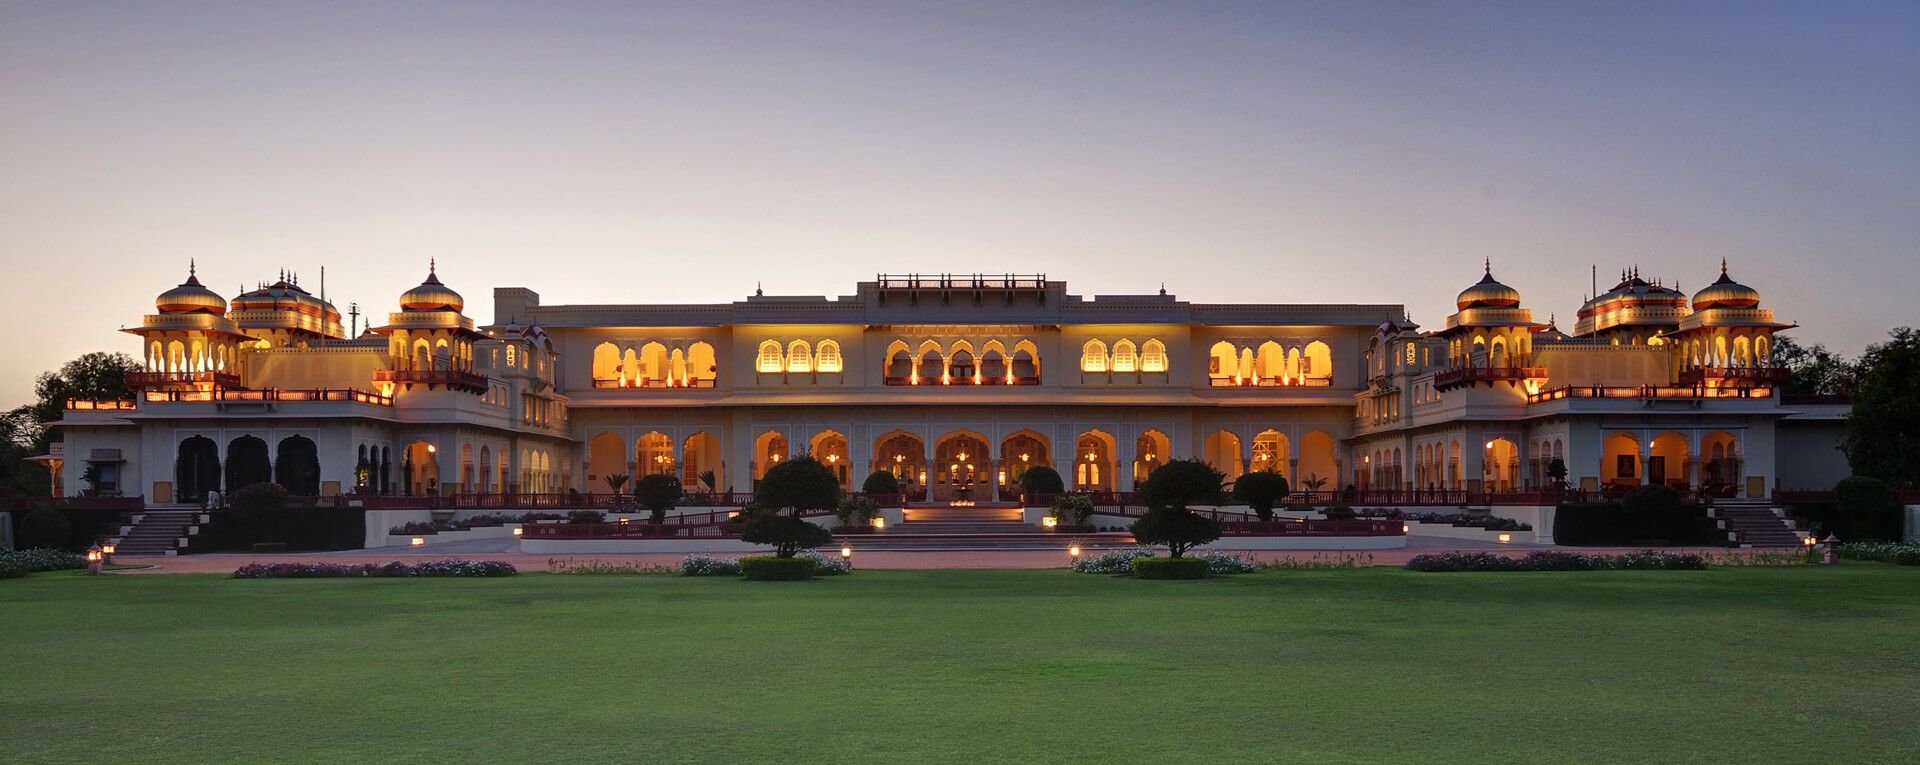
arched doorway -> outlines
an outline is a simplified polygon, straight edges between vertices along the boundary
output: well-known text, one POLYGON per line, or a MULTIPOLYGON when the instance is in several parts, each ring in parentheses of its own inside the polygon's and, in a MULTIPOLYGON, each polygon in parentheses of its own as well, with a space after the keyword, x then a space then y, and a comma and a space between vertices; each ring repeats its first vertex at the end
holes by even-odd
POLYGON ((202 436, 193 436, 179 442, 176 464, 176 502, 199 503, 204 502, 208 492, 219 488, 221 473, 217 444, 209 438, 202 436))
POLYGON ((1115 444, 1111 435, 1096 429, 1081 434, 1077 440, 1072 481, 1073 488, 1077 491, 1110 491, 1114 489, 1113 480, 1115 444))
POLYGON ((1637 486, 1641 484, 1640 469, 1638 462, 1638 440, 1629 434, 1617 432, 1604 437, 1602 462, 1599 468, 1604 486, 1609 488, 1637 486))
POLYGON ((1253 442, 1251 472, 1276 472, 1288 478, 1291 483, 1293 477, 1290 473, 1291 446, 1286 436, 1276 430, 1269 429, 1256 435, 1253 442))
POLYGON ((1655 436, 1650 445, 1650 452, 1646 466, 1646 478, 1649 485, 1667 485, 1682 491, 1689 489, 1692 470, 1688 439, 1680 433, 1670 431, 1655 436))
POLYGON ((991 465, 990 454, 984 437, 970 431, 955 431, 944 436, 935 444, 934 473, 931 477, 932 499, 936 501, 971 500, 977 501, 991 499, 987 492, 975 490, 988 486, 989 469, 991 465))
POLYGON ((1010 496, 1011 487, 1017 486, 1026 471, 1035 466, 1053 466, 1049 440, 1038 432, 1023 429, 1003 438, 1000 453, 1000 469, 996 471, 996 480, 1000 481, 1003 496, 1010 496))
POLYGON ((1207 437, 1203 450, 1203 459, 1210 465, 1225 474, 1231 480, 1246 472, 1241 450, 1241 439, 1235 434, 1224 429, 1215 431, 1207 437))
POLYGON ((1742 459, 1739 441, 1732 435, 1723 431, 1715 431, 1702 436, 1702 488, 1716 496, 1732 497, 1738 495, 1742 472, 1742 459))
POLYGON ((835 476, 844 492, 851 489, 851 469, 847 439, 835 431, 828 430, 816 435, 810 444, 809 453, 819 462, 827 467, 835 476))
POLYGON ((789 445, 785 435, 777 431, 765 431, 755 439, 753 478, 757 482, 774 465, 787 458, 789 454, 789 445))
POLYGON ((1295 490, 1331 490, 1338 479, 1337 449, 1335 439, 1325 431, 1315 430, 1302 435, 1297 481, 1290 476, 1295 490))
POLYGON ((927 478, 924 445, 921 439, 914 435, 901 431, 894 431, 883 435, 877 439, 872 470, 889 472, 900 482, 903 492, 910 497, 916 496, 923 487, 927 478))
POLYGON ((1490 440, 1484 443, 1483 476, 1483 491, 1510 491, 1514 489, 1517 478, 1519 464, 1518 447, 1509 439, 1503 437, 1490 440))
POLYGON ((274 468, 277 483, 285 487, 289 494, 295 496, 318 496, 320 484, 320 470, 316 444, 306 437, 297 435, 285 438, 278 444, 274 468))
POLYGON ((256 484, 272 481, 271 466, 268 449, 264 440, 255 436, 248 435, 235 438, 229 443, 226 465, 226 484, 228 492, 256 484))
POLYGON ((713 492, 725 485, 721 470, 721 459, 718 439, 711 434, 704 432, 697 432, 686 439, 683 445, 682 470, 683 489, 692 492, 713 492))
POLYGON ((1153 469, 1167 462, 1170 458, 1170 438, 1159 430, 1148 430, 1140 435, 1136 441, 1135 459, 1132 470, 1133 480, 1136 487, 1147 479, 1153 469))
POLYGON ((636 446, 636 464, 634 474, 636 483, 639 476, 662 474, 671 475, 676 474, 672 440, 665 435, 658 432, 649 432, 638 439, 636 446))
POLYGON ((403 488, 407 496, 435 496, 439 491, 439 483, 440 473, 437 461, 437 446, 424 441, 416 441, 409 444, 403 451, 403 488))

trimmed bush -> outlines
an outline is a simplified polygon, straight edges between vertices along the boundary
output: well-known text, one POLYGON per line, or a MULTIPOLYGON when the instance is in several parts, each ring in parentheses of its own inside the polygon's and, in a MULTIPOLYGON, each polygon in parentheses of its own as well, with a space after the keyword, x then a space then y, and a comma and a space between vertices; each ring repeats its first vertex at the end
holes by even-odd
POLYGON ((28 572, 37 572, 84 569, 88 566, 82 554, 48 548, 36 548, 25 550, 0 552, 0 563, 24 566, 28 572))
POLYGON ((1271 521, 1273 517, 1273 509, 1275 505, 1286 498, 1291 492, 1287 479, 1279 473, 1270 471, 1248 472, 1235 481, 1232 496, 1235 500, 1244 502, 1254 511, 1261 521, 1271 521))
POLYGON ((73 543, 73 527, 62 511, 52 508, 40 508, 29 513, 20 521, 19 534, 20 545, 25 548, 41 548, 68 549, 73 543))
POLYGON ((1571 503, 1560 505, 1556 510, 1553 533, 1556 544, 1571 546, 1620 546, 1644 544, 1654 539, 1677 545, 1726 545, 1725 536, 1699 505, 1666 505, 1664 494, 1672 491, 1663 487, 1641 487, 1628 496, 1635 499, 1632 505, 1609 503, 1571 503))
POLYGON ((1051 508, 1052 514, 1060 523, 1073 528, 1087 527, 1096 508, 1091 497, 1083 494, 1066 494, 1059 497, 1054 501, 1051 508))
POLYGON ((1579 554, 1557 551, 1536 551, 1519 558, 1510 558, 1499 554, 1454 552, 1414 556, 1405 566, 1408 570, 1430 572, 1487 571, 1580 571, 1603 570, 1703 570, 1709 565, 1704 557, 1696 554, 1673 554, 1649 550, 1616 556, 1579 554))
POLYGON ((605 512, 594 510, 575 510, 567 512, 567 521, 572 524, 597 524, 605 522, 606 516, 605 512))
POLYGON ((827 576, 844 575, 850 573, 852 569, 850 561, 840 558, 837 554, 829 555, 816 550, 806 550, 799 553, 794 557, 811 559, 816 562, 815 576, 827 576))
POLYGON ((898 494, 901 490, 900 484, 897 478, 889 472, 883 471, 874 471, 863 481, 862 492, 869 494, 898 494))
POLYGON ((1024 495, 1031 496, 1037 494, 1058 494, 1066 491, 1062 477, 1054 468, 1044 465, 1037 465, 1026 469, 1018 480, 1024 495))
POLYGON ((1846 559, 1871 560, 1911 566, 1920 565, 1920 544, 1869 542, 1843 542, 1838 545, 1837 553, 1840 557, 1846 559))
POLYGON ((31 573, 25 564, 19 562, 7 560, 0 560, 0 579, 9 579, 22 578, 31 573))
POLYGON ((1333 505, 1325 508, 1322 512, 1323 517, 1329 520, 1352 520, 1356 518, 1356 512, 1352 507, 1343 505, 1333 505))
POLYGON ((642 477, 634 486, 634 496, 637 502, 650 511, 650 522, 654 524, 664 523, 666 511, 674 507, 675 503, 681 498, 683 491, 679 478, 674 475, 657 473, 642 477))
POLYGON ((811 579, 815 576, 818 561, 811 557, 793 557, 754 556, 740 558, 738 562, 741 571, 749 581, 794 581, 811 579))
POLYGON ((1135 576, 1142 579, 1201 579, 1207 575, 1212 564, 1205 558, 1142 558, 1132 561, 1132 569, 1135 576))
POLYGON ((753 510, 743 529, 741 539, 747 543, 771 545, 775 548, 776 557, 791 558, 801 550, 819 547, 833 542, 831 531, 802 518, 779 514, 770 510, 753 510))

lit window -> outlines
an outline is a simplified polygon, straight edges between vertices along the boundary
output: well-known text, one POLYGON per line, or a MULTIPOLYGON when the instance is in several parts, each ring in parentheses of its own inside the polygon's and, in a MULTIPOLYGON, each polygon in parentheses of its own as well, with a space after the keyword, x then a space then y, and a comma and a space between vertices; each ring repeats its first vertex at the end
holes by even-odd
POLYGON ((768 340, 759 345, 757 368, 759 373, 779 373, 782 369, 780 345, 776 341, 768 340))
POLYGON ((1141 367, 1144 372, 1165 372, 1167 367, 1166 361, 1166 354, 1164 344, 1157 340, 1148 340, 1144 346, 1141 362, 1141 367))
POLYGON ((1410 366, 1416 363, 1416 346, 1413 342, 1406 343, 1405 358, 1405 363, 1410 366))
POLYGON ((840 349, 836 342, 829 340, 821 343, 818 349, 816 366, 819 372, 831 374, 842 372, 842 363, 840 349))
POLYGON ((1103 372, 1107 370, 1107 362, 1106 347, 1104 343, 1098 340, 1090 340, 1083 346, 1082 369, 1086 372, 1103 372))
POLYGON ((1135 346, 1130 340, 1122 339, 1115 344, 1112 357, 1112 366, 1114 372, 1132 372, 1136 370, 1136 361, 1135 346))
POLYGON ((812 371, 812 358, 810 345, 805 340, 794 340, 788 348, 787 371, 795 373, 807 373, 812 371))
POLYGON ((506 362, 508 367, 512 367, 516 366, 516 347, 512 344, 506 345, 506 362))

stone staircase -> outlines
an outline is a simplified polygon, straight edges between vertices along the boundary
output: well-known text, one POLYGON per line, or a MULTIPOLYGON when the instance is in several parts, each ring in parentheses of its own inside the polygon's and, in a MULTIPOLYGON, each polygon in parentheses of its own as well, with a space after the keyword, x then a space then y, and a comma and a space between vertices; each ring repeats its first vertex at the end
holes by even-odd
POLYGON ((1769 499, 1716 499, 1710 511, 1711 515, 1729 534, 1731 539, 1742 547, 1797 547, 1802 545, 1803 533, 1796 530, 1792 522, 1786 519, 1782 511, 1775 509, 1769 499))
POLYGON ((883 533, 836 536, 836 544, 848 544, 859 550, 1056 550, 1064 552, 1069 545, 1077 543, 1084 549, 1129 546, 1135 542, 1129 533, 1076 534, 1053 532, 1020 519, 1021 509, 981 508, 928 508, 909 510, 906 522, 890 527, 883 533))
POLYGON ((118 536, 112 538, 117 547, 115 556, 150 556, 178 554, 181 546, 179 540, 192 534, 200 513, 199 509, 148 509, 131 516, 127 523, 120 527, 118 536))

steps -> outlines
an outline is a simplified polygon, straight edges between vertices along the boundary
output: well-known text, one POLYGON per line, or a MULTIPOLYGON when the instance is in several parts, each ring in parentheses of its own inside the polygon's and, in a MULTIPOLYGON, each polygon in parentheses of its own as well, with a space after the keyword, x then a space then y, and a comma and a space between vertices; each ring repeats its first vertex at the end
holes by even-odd
POLYGON ((123 527, 121 535, 115 540, 117 556, 176 555, 179 549, 179 539, 189 535, 189 529, 195 525, 200 510, 158 510, 150 509, 134 515, 131 524, 123 527))
POLYGON ((1798 547, 1802 545, 1802 534, 1796 531, 1793 525, 1772 507, 1771 501, 1763 499, 1720 499, 1714 501, 1711 513, 1742 547, 1798 547))
POLYGON ((881 534, 836 535, 835 545, 848 545, 859 551, 886 550, 951 550, 955 551, 1008 550, 1045 550, 1058 551, 1063 555, 1069 546, 1077 543, 1085 550, 1133 546, 1135 542, 1129 533, 1071 534, 1039 531, 1032 533, 902 533, 891 529, 881 534))
POLYGON ((926 506, 908 505, 903 511, 904 520, 908 523, 962 521, 1019 522, 1024 519, 1024 509, 1017 505, 971 506, 972 507, 926 506))

